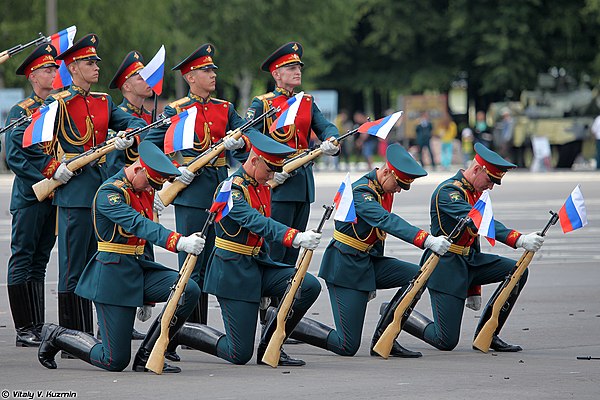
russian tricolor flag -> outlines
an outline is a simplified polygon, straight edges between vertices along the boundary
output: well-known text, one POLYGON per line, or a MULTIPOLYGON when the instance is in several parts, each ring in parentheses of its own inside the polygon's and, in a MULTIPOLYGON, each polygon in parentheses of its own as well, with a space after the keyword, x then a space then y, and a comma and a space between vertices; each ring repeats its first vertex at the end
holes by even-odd
POLYGON ((375 121, 363 123, 358 129, 358 133, 367 133, 370 135, 378 137, 382 139, 386 139, 389 132, 394 126, 403 113, 404 112, 400 111, 375 121))
POLYGON ((140 70, 139 74, 148 84, 152 88, 154 92, 157 96, 161 95, 163 87, 163 82, 165 62, 165 48, 163 44, 156 54, 148 64, 141 70, 140 70))
POLYGON ((32 116, 32 121, 28 127, 24 131, 22 144, 23 148, 28 147, 34 144, 42 142, 47 142, 53 140, 55 118, 58 110, 59 102, 56 101, 47 106, 43 106, 37 109, 32 116))
POLYGON ((357 219, 354 204, 352 187, 349 173, 348 172, 345 178, 337 192, 334 198, 336 213, 333 220, 356 223, 357 219))
POLYGON ((172 117, 171 118, 171 124, 165 133, 164 142, 164 150, 165 154, 170 154, 179 150, 188 149, 193 147, 195 132, 194 133, 197 111, 197 107, 191 107, 172 117))
MULTIPOLYGON (((77 30, 76 26, 72 26, 68 28, 52 35, 49 38, 52 44, 57 50, 58 55, 59 55, 68 49, 73 45, 74 38, 77 30)), ((53 89, 59 89, 71 85, 72 79, 65 64, 62 60, 55 60, 59 66, 57 73, 53 82, 53 89)))
POLYGON ((221 188, 217 194, 213 203, 209 211, 210 212, 216 213, 215 222, 218 222, 224 217, 228 214, 233 207, 233 201, 231 193, 232 179, 227 179, 229 180, 224 181, 221 188))
POLYGON ((561 226, 564 233, 569 232, 587 225, 587 214, 583 196, 579 186, 579 184, 572 192, 558 213, 561 226))
POLYGON ((273 132, 278 129, 295 123, 295 119, 299 109, 304 93, 305 92, 301 92, 292 97, 282 106, 283 111, 270 126, 269 132, 273 132))
POLYGON ((485 236, 493 247, 495 244, 495 229, 492 206, 491 200, 489 197, 489 190, 485 190, 477 201, 468 215, 472 220, 477 228, 480 235, 485 236))

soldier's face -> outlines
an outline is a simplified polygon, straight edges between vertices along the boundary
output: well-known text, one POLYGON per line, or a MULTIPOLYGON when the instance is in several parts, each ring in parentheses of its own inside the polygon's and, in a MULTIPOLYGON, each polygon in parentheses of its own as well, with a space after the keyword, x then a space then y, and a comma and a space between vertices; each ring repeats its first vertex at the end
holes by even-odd
POLYGON ((208 94, 216 89, 216 77, 217 75, 214 69, 194 70, 193 73, 193 79, 190 83, 193 92, 204 97, 204 93, 208 94))
POLYGON ((141 167, 136 167, 133 178, 131 181, 134 191, 139 192, 146 191, 152 193, 152 188, 148 180, 145 169, 141 167))
POLYGON ((255 174, 254 178, 259 184, 264 185, 270 180, 274 178, 274 171, 271 170, 264 160, 260 157, 256 157, 255 170, 255 174))
POLYGON ((482 192, 487 189, 492 190, 494 186, 494 184, 491 180, 485 169, 482 167, 476 171, 475 179, 471 182, 476 191, 482 192))
POLYGON ((275 71, 278 75, 280 79, 276 79, 282 88, 294 88, 300 86, 302 82, 302 66, 298 65, 293 65, 289 66, 284 66, 279 68, 275 71))
POLYGON ((385 193, 398 193, 402 190, 393 174, 390 172, 384 176, 383 182, 381 182, 382 189, 383 189, 385 193))
POLYGON ((124 85, 129 85, 128 89, 137 96, 145 98, 151 97, 153 92, 149 85, 144 80, 138 73, 128 78, 124 85))
POLYGON ((79 77, 82 78, 84 82, 90 83, 97 83, 99 78, 99 65, 97 64, 97 60, 81 60, 75 62, 75 70, 73 76, 73 80, 79 77))
POLYGON ((52 90, 52 84, 56 75, 57 71, 57 67, 48 67, 44 68, 40 68, 34 71, 30 74, 29 78, 32 84, 37 84, 41 88, 47 90, 52 90))

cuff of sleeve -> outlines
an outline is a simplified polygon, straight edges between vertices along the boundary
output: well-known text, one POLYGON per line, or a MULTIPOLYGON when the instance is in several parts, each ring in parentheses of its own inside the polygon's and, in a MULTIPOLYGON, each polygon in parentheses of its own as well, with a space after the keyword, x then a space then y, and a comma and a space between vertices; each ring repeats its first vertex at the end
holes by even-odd
POLYGON ((288 247, 292 247, 292 243, 294 239, 299 232, 298 230, 293 228, 289 228, 286 232, 284 236, 283 243, 284 246, 288 247))
POLYGON ((245 144, 244 149, 245 152, 249 152, 252 147, 250 140, 244 135, 243 134, 241 138, 244 140, 245 144))
POLYGON ((505 244, 514 248, 516 248, 516 243, 519 238, 522 234, 520 232, 513 230, 512 230, 507 237, 505 244))
POLYGON ((155 307, 156 303, 157 302, 144 302, 144 305, 148 305, 154 307, 155 307))
POLYGON ((59 160, 53 159, 46 165, 46 166, 42 172, 42 173, 45 177, 49 179, 52 178, 57 169, 60 164, 59 160))
POLYGON ((177 244, 182 235, 176 232, 172 232, 169 236, 166 243, 165 248, 170 251, 173 252, 177 252, 177 244))
POLYGON ((419 231, 413 240, 413 244, 418 247, 422 249, 424 249, 424 244, 429 234, 423 230, 419 230, 419 231))
POLYGON ((475 285, 470 287, 469 286, 467 293, 467 297, 478 295, 481 296, 482 291, 481 286, 482 285, 475 285))

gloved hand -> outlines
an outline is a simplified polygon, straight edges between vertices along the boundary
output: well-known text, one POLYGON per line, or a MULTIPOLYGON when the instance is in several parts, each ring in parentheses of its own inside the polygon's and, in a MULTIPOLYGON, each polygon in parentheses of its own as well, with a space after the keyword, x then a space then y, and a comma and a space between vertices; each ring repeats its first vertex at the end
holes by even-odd
POLYGON ((74 173, 68 169, 66 164, 64 162, 59 165, 53 176, 53 178, 59 181, 63 184, 65 184, 73 177, 74 173))
POLYGON ((157 212, 158 213, 162 212, 165 208, 165 206, 158 195, 158 194, 155 193, 153 207, 157 212))
POLYGON ((177 243, 176 248, 179 251, 183 251, 189 254, 197 255, 201 253, 204 247, 205 243, 205 239, 201 237, 199 233, 194 233, 192 235, 180 238, 177 243))
POLYGON ((473 295, 468 297, 467 297, 465 305, 465 307, 469 308, 475 311, 479 311, 481 308, 481 301, 482 303, 481 295, 473 295))
POLYGON ((339 150, 339 146, 333 143, 334 142, 330 140, 326 140, 322 142, 320 146, 320 150, 326 155, 333 155, 337 154, 339 150))
POLYGON ((313 250, 319 245, 322 234, 312 231, 308 231, 304 232, 299 232, 295 237, 291 245, 296 248, 301 247, 311 250, 313 250))
POLYGON ((281 172, 275 172, 274 175, 274 181, 280 185, 284 183, 290 176, 287 172, 283 171, 281 172))
POLYGON ((430 234, 425 241, 424 247, 430 249, 437 254, 441 256, 445 254, 448 250, 451 244, 446 237, 442 236, 435 237, 430 234))
POLYGON ((226 149, 232 151, 230 150, 235 150, 244 147, 245 143, 245 142, 242 138, 236 139, 235 139, 231 137, 226 137, 223 141, 223 143, 226 149))
POLYGON ((144 306, 138 308, 137 313, 137 319, 141 321, 142 322, 144 322, 151 318, 152 314, 152 308, 154 308, 150 305, 142 305, 144 306))
POLYGON ((525 235, 521 235, 516 242, 516 247, 520 247, 532 252, 536 252, 540 249, 544 242, 544 238, 536 232, 525 235))
POLYGON ((132 146, 134 142, 134 138, 133 137, 127 138, 125 138, 126 132, 124 131, 120 131, 117 135, 116 140, 115 138, 114 145, 116 150, 124 150, 132 146))
POLYGON ((178 168, 181 173, 181 175, 175 179, 179 181, 180 181, 187 186, 189 186, 195 177, 195 174, 188 169, 187 167, 183 166, 178 168))

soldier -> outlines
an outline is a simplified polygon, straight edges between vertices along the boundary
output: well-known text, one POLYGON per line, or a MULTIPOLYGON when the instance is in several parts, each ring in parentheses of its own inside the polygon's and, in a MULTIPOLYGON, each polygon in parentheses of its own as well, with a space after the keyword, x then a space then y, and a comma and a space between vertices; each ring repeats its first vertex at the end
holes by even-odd
MULTIPOLYGON (((38 346, 42 327, 45 320, 45 273, 50 254, 55 242, 55 229, 56 211, 50 198, 39 203, 30 186, 45 178, 51 178, 55 171, 54 164, 45 162, 45 155, 50 150, 48 145, 44 143, 26 148, 22 147, 23 129, 16 132, 7 131, 5 136, 7 160, 8 167, 15 173, 12 190, 10 208, 12 217, 11 253, 8 264, 7 284, 10 306, 16 330, 16 345, 25 347, 38 346)), ((17 75, 25 75, 34 89, 30 96, 11 108, 6 124, 23 116, 29 116, 42 105, 45 98, 49 95, 57 69, 55 58, 58 52, 51 44, 39 45, 16 70, 17 75)))
MULTIPOLYGON (((225 152, 221 154, 215 161, 202 168, 197 175, 188 170, 185 165, 212 145, 222 139, 229 130, 233 130, 243 125, 244 121, 236 112, 232 103, 211 97, 211 93, 216 89, 216 67, 213 60, 215 49, 212 44, 203 44, 171 70, 179 70, 190 87, 189 95, 168 105, 163 112, 163 116, 170 117, 194 106, 198 109, 195 126, 194 147, 180 152, 184 165, 179 168, 182 174, 177 179, 189 187, 179 193, 174 201, 177 230, 183 234, 189 234, 201 230, 207 218, 213 195, 217 186, 228 177, 225 152)), ((209 254, 214 245, 214 228, 210 227, 206 239, 207 251, 198 258, 192 277, 202 288, 209 254)), ((207 323, 208 295, 203 292, 198 307, 188 319, 192 322, 207 323)), ((164 138, 167 127, 150 130, 146 138, 154 143, 160 148, 164 148, 164 138)), ((243 150, 247 144, 243 138, 237 139, 229 138, 224 141, 225 148, 230 151, 243 150)), ((179 358, 174 351, 175 342, 171 342, 167 358, 177 362, 179 358)), ((185 260, 185 255, 179 255, 179 265, 181 269, 185 260)))
MULTIPOLYGON (((275 171, 281 171, 284 158, 295 150, 260 134, 250 132, 249 137, 253 146, 247 160, 232 176, 232 190, 233 208, 216 226, 216 240, 203 290, 215 295, 220 304, 226 335, 206 325, 187 322, 179 332, 178 339, 180 343, 216 356, 236 364, 247 364, 253 353, 257 315, 260 299, 265 296, 282 296, 296 270, 291 266, 275 262, 270 258, 271 250, 266 240, 279 246, 315 249, 319 243, 321 234, 312 231, 302 232, 284 225, 270 218, 271 212, 270 189, 266 182, 273 177, 275 171)), ((314 276, 306 274, 299 296, 294 304, 291 318, 286 321, 286 332, 290 332, 318 297, 320 285, 314 276)), ((260 364, 268 343, 277 325, 274 318, 268 322, 257 350, 257 362, 260 364)), ((300 366, 306 364, 301 360, 292 359, 282 351, 279 362, 281 366, 300 366)))
MULTIPOLYGON (((403 326, 404 330, 441 350, 452 350, 458 345, 463 310, 469 287, 503 281, 515 266, 515 260, 496 255, 481 252, 477 230, 472 224, 456 238, 448 253, 440 259, 438 266, 432 274, 427 285, 430 295, 434 318, 434 322, 414 310, 403 326)), ((465 170, 460 170, 456 175, 440 184, 432 194, 430 211, 432 234, 446 235, 450 233, 459 219, 467 215, 484 190, 493 188, 495 184, 500 185, 502 178, 508 170, 517 167, 480 143, 477 143, 474 148, 476 155, 470 166, 465 170)), ((529 251, 538 251, 545 239, 537 233, 523 234, 507 228, 495 219, 495 239, 513 248, 523 248, 529 251)), ((499 324, 490 346, 493 350, 501 352, 514 352, 523 350, 520 346, 509 344, 500 339, 498 335, 527 280, 526 270, 519 282, 507 301, 508 307, 504 307, 500 313, 499 324)), ((476 332, 476 336, 485 322, 482 318, 476 332)), ((429 250, 423 254, 422 263, 430 254, 429 250)))
MULTIPOLYGON (((291 176, 283 171, 275 173, 274 179, 279 185, 273 192, 272 215, 273 219, 286 225, 301 230, 305 230, 309 217, 310 205, 314 200, 314 181, 311 164, 297 170, 291 176)), ((302 82, 302 69, 304 64, 301 60, 303 49, 301 43, 291 42, 282 46, 270 55, 261 66, 262 70, 271 74, 275 81, 276 87, 274 91, 254 98, 247 114, 248 119, 261 114, 272 106, 276 107, 281 106, 294 94, 294 89, 300 86, 302 82)), ((276 117, 267 118, 260 129, 263 133, 271 136, 274 140, 287 145, 297 151, 305 150, 309 147, 311 131, 322 141, 321 148, 324 154, 333 155, 339 153, 339 147, 327 139, 338 137, 338 130, 334 124, 326 120, 310 95, 305 93, 294 124, 269 133, 269 128, 276 117)), ((273 246, 271 255, 274 260, 289 264, 295 264, 299 250, 294 248, 279 248, 273 246)))
MULTIPOLYGON (((386 154, 387 162, 382 168, 371 171, 353 184, 353 195, 357 219, 356 223, 336 221, 333 238, 326 250, 322 260, 319 275, 327 282, 336 330, 305 317, 292 333, 292 337, 340 355, 353 356, 359 350, 366 308, 370 295, 377 290, 406 286, 416 275, 419 269, 417 265, 383 255, 386 236, 390 234, 420 248, 430 249, 441 255, 449 249, 450 243, 444 236, 434 237, 418 227, 412 225, 391 211, 394 194, 409 189, 414 179, 428 174, 400 144, 393 144, 388 147, 386 154)), ((376 355, 372 349, 393 318, 397 302, 392 301, 385 309, 375 331, 371 346, 371 355, 376 355)), ((410 358, 420 357, 421 353, 405 349, 396 341, 393 346, 391 356, 410 358)), ((402 287, 396 296, 400 296, 404 292, 402 287)))
MULTIPOLYGON (((90 92, 91 85, 98 82, 99 71, 97 49, 99 40, 96 34, 88 34, 56 58, 64 61, 74 82, 68 89, 50 96, 45 103, 60 102, 55 125, 54 159, 53 164, 56 171, 53 177, 65 184, 56 190, 53 203, 58 206, 58 230, 59 272, 58 290, 59 304, 59 322, 61 326, 93 333, 94 328, 91 302, 75 295, 74 291, 82 271, 97 249, 91 213, 92 201, 95 192, 107 177, 107 169, 103 158, 97 164, 85 166, 75 177, 63 161, 74 157, 93 146, 104 142, 109 128, 118 131, 137 128, 146 125, 143 120, 125 112, 116 106, 108 94, 90 92)), ((123 150, 133 145, 133 140, 120 137, 115 140, 115 149, 123 150)))
MULTIPOLYGON (((171 269, 143 257, 144 242, 150 241, 170 251, 199 254, 204 246, 204 239, 198 235, 185 236, 167 229, 151 220, 154 191, 159 189, 165 181, 181 174, 153 143, 143 142, 139 147, 139 159, 103 183, 95 195, 93 203, 93 213, 98 249, 83 272, 76 289, 77 294, 95 303, 102 339, 101 344, 96 338, 83 332, 52 324, 44 325, 38 359, 42 365, 50 369, 56 369, 55 355, 61 349, 88 363, 109 371, 122 371, 130 362, 131 336, 136 310, 145 302, 163 302, 168 300, 170 288, 178 278, 178 274, 171 269)), ((170 329, 169 336, 173 336, 196 305, 200 290, 195 282, 190 281, 186 286, 182 303, 177 309, 175 316, 177 321, 170 329)), ((151 351, 160 334, 160 319, 156 318, 134 359, 133 370, 143 372, 151 351)), ((179 368, 165 364, 163 372, 180 372, 179 368)))

